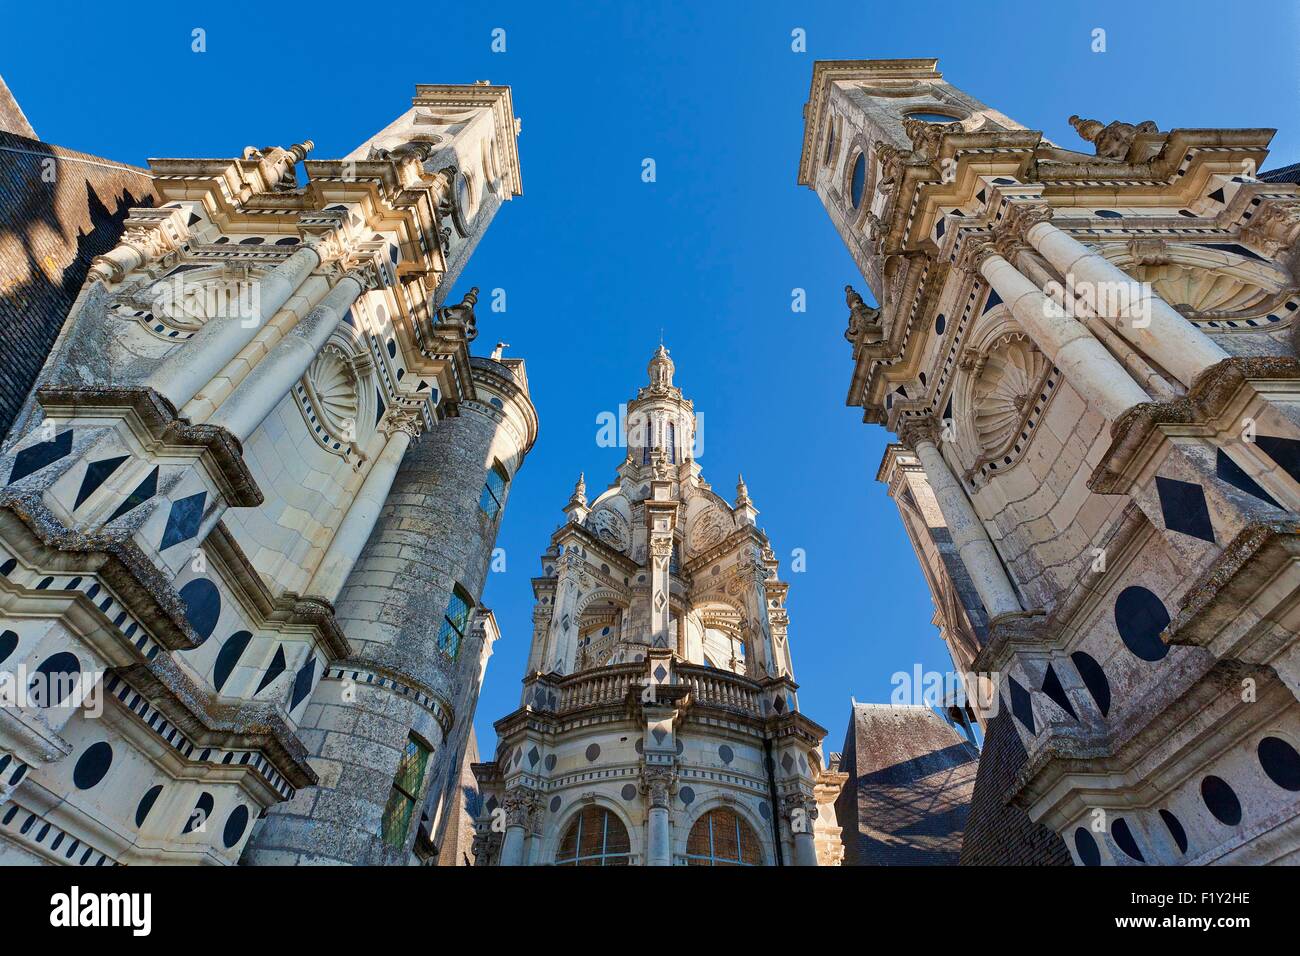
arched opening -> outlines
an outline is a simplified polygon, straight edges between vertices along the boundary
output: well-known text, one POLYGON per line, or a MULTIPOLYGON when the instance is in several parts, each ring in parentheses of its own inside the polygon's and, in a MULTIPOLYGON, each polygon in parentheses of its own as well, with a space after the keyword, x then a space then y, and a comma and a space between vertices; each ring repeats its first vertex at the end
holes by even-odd
POLYGON ((700 866, 761 866, 761 852, 758 838, 750 826, 730 808, 720 807, 706 812, 693 826, 688 837, 686 851, 687 865, 700 866))
POLYGON ((631 854, 630 841, 626 828, 616 815, 604 807, 592 805, 585 808, 571 820, 560 843, 555 860, 556 865, 567 866, 629 866, 631 854))

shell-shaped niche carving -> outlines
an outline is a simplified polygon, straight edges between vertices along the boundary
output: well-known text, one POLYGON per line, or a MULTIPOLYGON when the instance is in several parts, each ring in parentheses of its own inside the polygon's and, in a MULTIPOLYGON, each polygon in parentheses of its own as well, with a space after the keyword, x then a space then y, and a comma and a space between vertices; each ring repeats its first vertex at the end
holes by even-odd
MULTIPOLYGON (((347 356, 341 348, 331 345, 321 351, 312 362, 304 379, 308 395, 320 425, 333 440, 326 443, 329 448, 337 442, 347 449, 356 439, 359 408, 359 395, 357 375, 347 356)), ((316 432, 318 439, 325 437, 316 432)))
POLYGON ((1005 336, 996 343, 985 356, 973 388, 973 426, 980 447, 985 454, 1000 451, 1019 433, 1027 411, 1033 406, 1051 366, 1046 357, 1020 335, 1005 336))
POLYGON ((589 529, 602 541, 619 552, 625 552, 630 542, 630 530, 627 522, 618 512, 611 508, 599 508, 589 515, 585 523, 589 529))
POLYGON ((1139 280, 1150 283, 1157 294, 1171 305, 1184 307, 1194 313, 1244 311, 1258 305, 1276 291, 1264 288, 1246 278, 1198 266, 1171 263, 1145 264, 1130 268, 1139 280))

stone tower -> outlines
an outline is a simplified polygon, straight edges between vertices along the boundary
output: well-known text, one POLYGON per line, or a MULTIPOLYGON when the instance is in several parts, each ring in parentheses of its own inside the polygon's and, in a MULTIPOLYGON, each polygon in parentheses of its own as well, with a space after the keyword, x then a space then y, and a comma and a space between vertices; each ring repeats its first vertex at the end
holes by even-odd
POLYGON ((450 290, 499 207, 521 192, 514 116, 508 87, 419 86, 410 111, 341 160, 310 161, 311 142, 256 148, 229 159, 153 159, 148 174, 157 205, 131 208, 120 243, 96 258, 0 457, 0 860, 88 865, 159 862, 227 864, 272 861, 408 862, 433 856, 440 804, 463 749, 496 624, 477 599, 511 480, 537 433, 522 361, 471 358, 476 290, 448 306, 450 290))
POLYGON ((1272 129, 1159 129, 1156 123, 1071 118, 1081 149, 1058 146, 945 82, 932 59, 817 62, 807 105, 798 182, 815 190, 879 306, 873 308, 849 288, 850 403, 899 436, 880 470, 908 525, 957 667, 997 684, 961 858, 967 862, 1075 862, 1084 864, 1296 862, 1300 857, 1300 567, 1295 560, 1300 501, 1300 366, 1295 349, 1300 310, 1300 195, 1286 177, 1261 173, 1272 129))
POLYGON ((519 709, 497 722, 497 759, 474 767, 485 801, 475 842, 478 865, 824 864, 837 862, 842 849, 832 807, 843 777, 823 771, 819 747, 826 732, 800 713, 788 642, 787 585, 777 578, 777 563, 742 479, 730 504, 704 481, 697 459, 694 407, 673 382, 674 364, 662 344, 648 363, 649 380, 626 407, 627 456, 610 486, 589 499, 581 477, 564 509, 568 520, 552 535, 535 588, 534 630, 519 709))

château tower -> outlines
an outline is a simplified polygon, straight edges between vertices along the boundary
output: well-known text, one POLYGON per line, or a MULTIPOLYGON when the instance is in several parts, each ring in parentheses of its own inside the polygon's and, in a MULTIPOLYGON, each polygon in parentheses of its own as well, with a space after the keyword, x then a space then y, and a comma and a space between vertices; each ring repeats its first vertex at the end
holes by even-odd
POLYGON ((1272 129, 1159 129, 1156 123, 1069 118, 1083 148, 1057 145, 947 83, 932 59, 817 62, 806 112, 798 181, 816 192, 877 302, 876 308, 847 288, 852 372, 847 402, 898 436, 879 472, 904 517, 958 668, 998 684, 963 849, 963 862, 1218 863, 1295 862, 1300 856, 1300 583, 1296 531, 1300 502, 1300 366, 1296 351, 1300 314, 1300 200, 1293 172, 1262 173, 1272 129))
POLYGON ((405 863, 434 857, 440 806, 454 785, 496 624, 478 599, 510 484, 537 434, 522 360, 471 358, 477 289, 448 305, 451 290, 498 209, 522 191, 510 88, 475 86, 419 86, 409 111, 341 160, 309 160, 313 144, 246 149, 238 158, 152 160, 147 174, 156 205, 131 209, 121 241, 96 259, 0 456, 0 861, 72 864, 291 862, 405 863))
POLYGON ((534 630, 519 709, 497 722, 497 759, 474 766, 486 802, 475 843, 478 865, 832 864, 843 854, 832 806, 844 778, 824 771, 819 747, 826 731, 800 713, 788 639, 787 586, 778 577, 776 560, 742 478, 730 504, 704 480, 696 455, 696 420, 691 402, 674 383, 674 362, 661 344, 648 365, 649 381, 626 406, 627 456, 609 487, 590 498, 581 476, 564 510, 567 520, 552 536, 535 588, 534 630))

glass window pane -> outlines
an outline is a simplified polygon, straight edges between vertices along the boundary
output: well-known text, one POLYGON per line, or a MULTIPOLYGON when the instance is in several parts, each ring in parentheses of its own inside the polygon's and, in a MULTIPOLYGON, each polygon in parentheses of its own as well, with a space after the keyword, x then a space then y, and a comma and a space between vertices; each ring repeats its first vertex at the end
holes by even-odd
POLYGON ((739 850, 735 816, 731 811, 723 810, 716 810, 711 812, 713 827, 714 854, 717 859, 734 861, 739 859, 739 850))
POLYGON ((409 740, 399 762, 394 784, 412 798, 418 796, 429 754, 428 750, 413 740, 409 740))
POLYGON ((382 818, 382 838, 387 845, 399 848, 404 847, 415 802, 393 787, 382 818))

